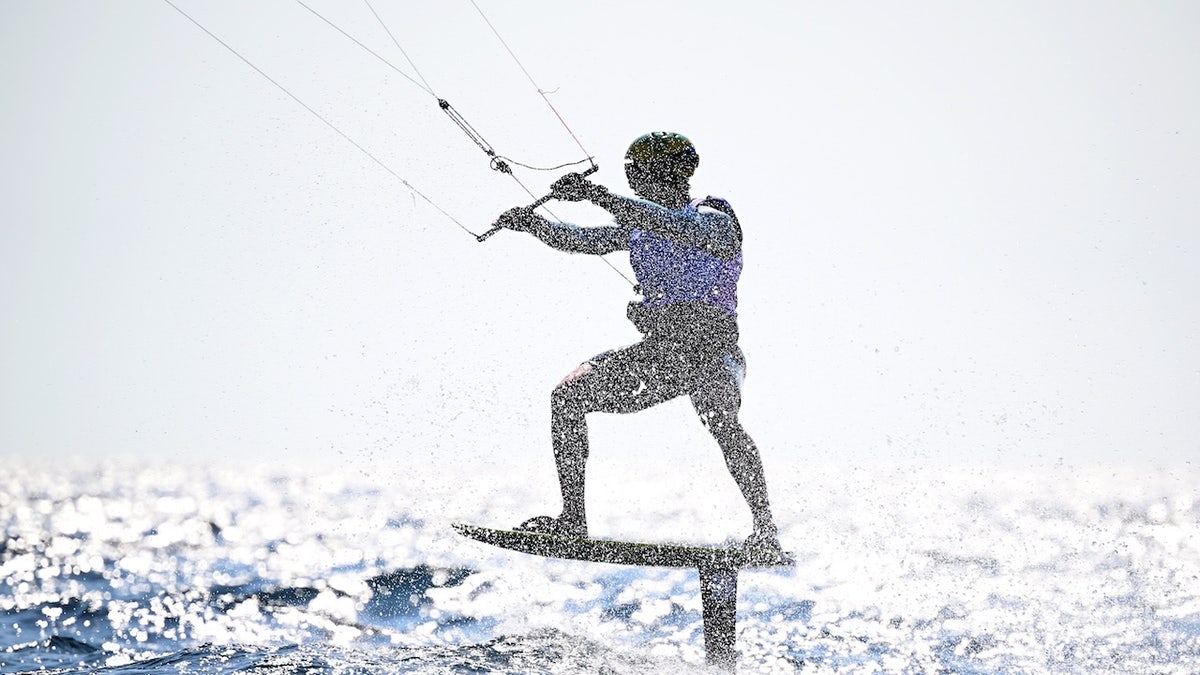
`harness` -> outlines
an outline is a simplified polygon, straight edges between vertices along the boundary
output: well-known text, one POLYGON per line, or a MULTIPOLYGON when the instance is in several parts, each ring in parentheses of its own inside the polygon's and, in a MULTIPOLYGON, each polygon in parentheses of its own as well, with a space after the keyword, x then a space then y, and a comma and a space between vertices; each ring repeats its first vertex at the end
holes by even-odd
MULTIPOLYGON (((630 262, 644 298, 639 304, 648 307, 660 307, 680 303, 698 303, 718 308, 731 317, 737 317, 737 283, 743 268, 742 252, 727 260, 716 257, 702 248, 677 241, 665 236, 636 228, 629 235, 630 262)), ((698 206, 707 206, 733 217, 736 226, 737 220, 727 202, 713 197, 693 199, 683 210, 699 217, 698 206)), ((740 226, 737 231, 740 240, 740 226)))

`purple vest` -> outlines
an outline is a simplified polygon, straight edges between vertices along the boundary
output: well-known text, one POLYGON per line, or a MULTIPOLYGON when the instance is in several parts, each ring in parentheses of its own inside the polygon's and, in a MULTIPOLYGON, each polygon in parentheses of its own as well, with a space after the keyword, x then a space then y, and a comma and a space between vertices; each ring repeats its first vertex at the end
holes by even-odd
POLYGON ((658 307, 680 302, 699 302, 719 307, 732 317, 737 315, 737 283, 743 267, 743 257, 740 251, 733 259, 725 260, 714 257, 702 249, 674 241, 664 236, 641 230, 632 230, 629 242, 630 262, 644 298, 643 306, 658 307))

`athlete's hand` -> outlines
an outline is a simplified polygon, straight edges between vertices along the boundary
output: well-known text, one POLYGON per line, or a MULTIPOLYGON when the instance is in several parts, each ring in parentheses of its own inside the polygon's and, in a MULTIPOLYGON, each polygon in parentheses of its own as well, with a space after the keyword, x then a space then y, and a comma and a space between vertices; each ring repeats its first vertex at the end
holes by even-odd
POLYGON ((599 194, 607 191, 603 186, 599 186, 590 182, 579 173, 569 173, 554 182, 550 187, 550 196, 555 199, 565 201, 580 201, 592 199, 599 194))
POLYGON ((495 224, 501 227, 515 231, 522 232, 530 232, 534 230, 543 218, 528 207, 513 207, 502 214, 497 220, 495 224))

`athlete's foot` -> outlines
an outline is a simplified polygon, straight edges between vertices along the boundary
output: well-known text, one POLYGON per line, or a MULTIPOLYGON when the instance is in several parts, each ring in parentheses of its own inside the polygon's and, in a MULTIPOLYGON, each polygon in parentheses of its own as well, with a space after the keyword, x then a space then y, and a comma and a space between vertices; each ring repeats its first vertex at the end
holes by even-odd
POLYGON ((549 516, 539 516, 527 520, 514 529, 517 531, 537 533, 565 537, 576 537, 583 538, 587 537, 587 526, 585 522, 568 521, 563 519, 549 516))
POLYGON ((756 525, 752 533, 745 541, 743 547, 748 550, 753 550, 763 552, 768 552, 775 555, 782 555, 782 548, 778 538, 778 532, 777 527, 773 524, 756 525))

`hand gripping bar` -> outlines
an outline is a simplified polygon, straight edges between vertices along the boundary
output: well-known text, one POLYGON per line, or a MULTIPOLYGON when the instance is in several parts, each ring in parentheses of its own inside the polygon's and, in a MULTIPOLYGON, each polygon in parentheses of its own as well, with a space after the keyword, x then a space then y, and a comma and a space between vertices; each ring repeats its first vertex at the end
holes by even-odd
MULTIPOLYGON (((482 243, 504 227, 498 225, 494 225, 482 234, 476 236, 477 241, 482 243)), ((553 198, 553 194, 547 194, 534 202, 527 207, 530 209, 536 209, 553 198)), ((585 177, 594 173, 598 170, 598 166, 593 164, 590 168, 580 173, 580 176, 585 177)))

